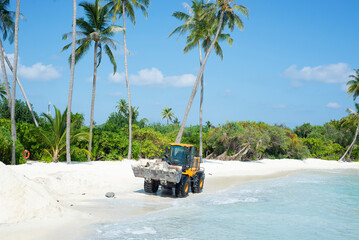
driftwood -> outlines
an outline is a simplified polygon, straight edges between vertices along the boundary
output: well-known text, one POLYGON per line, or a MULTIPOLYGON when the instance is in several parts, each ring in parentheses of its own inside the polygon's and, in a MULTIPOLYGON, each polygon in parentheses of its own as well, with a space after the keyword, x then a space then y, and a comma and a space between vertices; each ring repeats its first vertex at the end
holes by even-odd
POLYGON ((234 155, 228 157, 228 160, 241 160, 244 155, 246 155, 250 148, 250 145, 248 144, 244 146, 239 152, 234 155))
POLYGON ((214 152, 213 152, 205 157, 207 158, 205 159, 213 159, 214 157, 214 152))
POLYGON ((227 160, 227 149, 225 152, 220 155, 216 157, 216 159, 221 160, 227 160))

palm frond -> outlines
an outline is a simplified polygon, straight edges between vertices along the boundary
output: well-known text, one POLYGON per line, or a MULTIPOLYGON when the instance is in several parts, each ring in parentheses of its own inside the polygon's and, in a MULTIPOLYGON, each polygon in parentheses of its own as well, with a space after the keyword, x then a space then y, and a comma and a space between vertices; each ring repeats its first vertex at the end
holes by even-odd
POLYGON ((115 59, 111 50, 107 44, 105 46, 105 51, 110 60, 110 61, 113 66, 114 70, 114 74, 116 73, 117 69, 117 65, 115 59))

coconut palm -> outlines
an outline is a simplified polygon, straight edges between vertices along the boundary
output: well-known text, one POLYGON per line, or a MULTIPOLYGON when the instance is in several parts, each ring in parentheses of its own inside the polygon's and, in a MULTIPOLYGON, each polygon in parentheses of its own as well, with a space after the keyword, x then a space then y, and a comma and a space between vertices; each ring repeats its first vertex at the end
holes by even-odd
MULTIPOLYGON (((104 48, 105 52, 114 68, 114 73, 116 72, 117 66, 111 48, 116 49, 116 44, 117 42, 110 38, 117 32, 123 30, 123 28, 115 25, 111 25, 110 16, 110 7, 107 3, 105 6, 101 7, 98 0, 93 3, 82 2, 79 6, 83 8, 87 19, 81 18, 77 19, 76 23, 82 31, 76 31, 76 35, 82 38, 75 41, 79 45, 75 52, 75 64, 89 49, 94 41, 94 64, 93 85, 91 106, 90 129, 89 146, 88 151, 91 152, 92 146, 93 118, 97 73, 97 69, 101 62, 102 56, 102 49, 104 48)), ((66 40, 73 32, 64 34, 63 39, 66 40)), ((67 49, 73 44, 71 43, 64 47, 62 51, 67 49)), ((88 161, 91 161, 90 155, 88 155, 88 161)), ((68 61, 71 61, 71 55, 68 61)))
POLYGON ((125 115, 128 114, 128 105, 125 99, 121 99, 118 101, 118 105, 115 107, 118 109, 119 113, 123 115, 123 116, 127 116, 125 115))
POLYGON ((214 37, 212 42, 208 48, 198 74, 190 97, 181 126, 176 139, 176 143, 180 143, 183 134, 184 128, 188 115, 190 109, 199 85, 201 79, 203 74, 206 63, 211 52, 216 42, 221 31, 226 27, 231 31, 233 31, 236 25, 239 29, 243 29, 243 23, 241 19, 237 14, 239 11, 243 16, 248 16, 248 12, 247 8, 241 5, 235 4, 235 0, 216 0, 215 4, 210 3, 208 9, 205 14, 202 15, 202 18, 208 18, 212 21, 217 25, 217 29, 214 37), (216 12, 218 19, 218 24, 213 17, 212 17, 216 12))
POLYGON ((206 122, 206 126, 209 130, 210 129, 214 127, 210 121, 208 121, 206 122))
POLYGON ((347 92, 349 95, 349 97, 353 96, 353 98, 354 102, 359 95, 359 69, 354 69, 355 73, 355 75, 350 75, 349 77, 353 79, 349 81, 348 81, 346 85, 348 86, 348 90, 347 92))
MULTIPOLYGON (((10 42, 13 42, 14 38, 14 30, 15 24, 14 20, 15 16, 15 12, 9 11, 8 9, 10 1, 8 0, 0 0, 0 31, 1 31, 3 35, 2 39, 5 41, 8 38, 10 42)), ((0 58, 1 68, 4 80, 4 85, 6 92, 9 107, 11 110, 11 96, 9 84, 8 80, 4 61, 3 46, 1 38, 0 39, 0 58)))
POLYGON ((172 122, 174 125, 178 126, 180 123, 178 118, 176 117, 175 116, 172 122))
POLYGON ((74 78, 75 60, 76 40, 76 21, 77 7, 76 0, 73 0, 73 25, 72 40, 72 44, 71 65, 71 70, 70 83, 69 90, 67 115, 67 119, 66 146, 66 155, 67 163, 70 164, 71 162, 71 150, 70 141, 71 121, 71 114, 72 98, 73 86, 74 78))
POLYGON ((343 161, 346 155, 348 154, 348 159, 350 159, 350 156, 355 144, 359 131, 359 104, 357 103, 355 103, 355 105, 356 111, 351 109, 347 109, 348 114, 349 112, 349 116, 347 119, 344 123, 344 124, 357 125, 357 127, 355 133, 354 138, 352 142, 349 146, 346 151, 343 155, 339 160, 339 161, 343 161))
MULTIPOLYGON (((210 4, 205 4, 204 0, 193 0, 191 8, 188 4, 184 4, 184 5, 188 12, 188 14, 181 12, 176 12, 172 15, 179 20, 185 21, 185 23, 174 30, 170 35, 170 36, 175 33, 179 33, 181 35, 188 31, 190 33, 187 38, 186 45, 184 49, 185 54, 194 48, 198 46, 199 52, 200 65, 202 65, 202 55, 201 44, 203 49, 207 52, 212 42, 214 36, 217 29, 216 21, 212 21, 215 19, 215 16, 210 16, 202 17, 208 12, 212 12, 211 9, 215 6, 210 4)), ((203 125, 202 123, 203 107, 204 81, 202 73, 201 82, 200 109, 199 117, 200 127, 200 139, 199 156, 202 157, 203 147, 203 125)), ((215 53, 221 57, 221 60, 223 60, 223 52, 219 44, 219 41, 226 40, 231 46, 233 41, 229 34, 220 33, 216 42, 214 45, 215 53)))
MULTIPOLYGON (((15 24, 14 19, 17 13, 7 10, 10 0, 0 0, 0 30, 3 34, 3 40, 8 39, 11 44, 14 40, 14 32, 15 24)), ((2 41, 0 38, 0 60, 1 68, 4 80, 7 97, 10 110, 11 108, 11 94, 6 71, 4 59, 5 59, 8 66, 12 72, 15 72, 4 50, 2 41)), ((38 124, 34 113, 28 99, 22 86, 18 78, 16 76, 16 80, 21 90, 32 117, 35 124, 38 128, 38 124)), ((24 17, 20 12, 18 17, 24 17)))
POLYGON ((14 52, 13 73, 12 90, 11 111, 11 133, 13 142, 12 151, 12 164, 15 165, 16 163, 16 154, 15 150, 16 146, 16 136, 15 115, 15 107, 16 87, 17 72, 18 58, 18 37, 19 27, 20 7, 20 0, 17 0, 16 9, 15 19, 14 38, 15 41, 14 46, 14 52))
POLYGON ((165 119, 166 118, 167 122, 167 126, 168 124, 169 119, 171 122, 174 117, 174 114, 172 110, 172 108, 164 108, 161 114, 162 119, 165 119))
POLYGON ((126 15, 132 22, 135 26, 135 13, 134 9, 141 9, 143 14, 147 18, 148 14, 146 10, 149 6, 150 2, 149 0, 107 0, 112 7, 113 18, 114 22, 117 18, 118 15, 119 19, 122 15, 123 21, 123 26, 125 30, 123 33, 124 60, 125 71, 125 75, 127 91, 128 98, 129 126, 129 140, 128 159, 131 159, 132 149, 132 112, 130 92, 130 88, 128 76, 127 61, 127 53, 126 30, 126 15))
MULTIPOLYGON (((62 155, 66 153, 66 145, 67 125, 67 109, 62 113, 54 105, 55 111, 55 115, 54 119, 51 115, 43 113, 42 115, 47 121, 49 124, 40 129, 35 129, 34 133, 39 139, 41 141, 47 146, 43 151, 51 157, 53 162, 57 162, 62 155)), ((82 132, 75 134, 72 131, 70 134, 70 140, 77 140, 82 141, 84 140, 89 141, 89 133, 85 132, 82 132)), ((76 149, 78 150, 73 149, 72 152, 77 151, 85 152, 89 154, 91 153, 84 149, 76 149)))

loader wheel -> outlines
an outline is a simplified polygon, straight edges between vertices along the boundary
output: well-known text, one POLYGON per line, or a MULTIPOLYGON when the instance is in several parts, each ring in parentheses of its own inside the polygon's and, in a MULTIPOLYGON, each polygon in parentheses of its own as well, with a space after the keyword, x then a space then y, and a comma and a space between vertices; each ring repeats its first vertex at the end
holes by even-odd
POLYGON ((189 178, 188 176, 183 175, 181 178, 180 182, 177 185, 176 183, 175 193, 176 197, 187 197, 189 192, 190 185, 189 178))
POLYGON ((192 192, 194 193, 198 193, 202 192, 204 184, 205 175, 204 172, 199 172, 195 175, 197 175, 195 181, 193 183, 192 192))
POLYGON ((149 180, 151 181, 144 181, 144 191, 148 193, 156 193, 159 187, 159 181, 153 180, 149 180))

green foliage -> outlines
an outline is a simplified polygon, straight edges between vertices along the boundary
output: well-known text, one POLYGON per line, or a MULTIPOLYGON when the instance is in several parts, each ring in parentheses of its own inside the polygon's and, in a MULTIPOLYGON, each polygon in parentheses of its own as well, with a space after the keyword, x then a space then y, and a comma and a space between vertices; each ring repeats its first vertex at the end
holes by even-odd
MULTIPOLYGON (((42 114, 46 119, 48 123, 44 126, 38 129, 34 129, 32 132, 43 145, 44 147, 44 153, 51 156, 53 162, 58 162, 62 155, 66 153, 66 125, 67 107, 62 114, 55 106, 55 118, 47 114, 42 114)), ((73 144, 75 140, 76 141, 88 141, 89 135, 87 132, 76 131, 75 127, 71 132, 71 140, 73 144)), ((84 149, 74 148, 71 149, 72 153, 81 152, 88 152, 84 149)))
MULTIPOLYGON (((11 164, 12 147, 13 141, 11 137, 11 134, 9 130, 2 126, 0 128, 0 161, 4 163, 5 164, 11 164)), ((20 142, 16 140, 15 154, 16 152, 16 164, 21 164, 26 162, 24 159, 22 154, 24 150, 24 148, 20 142)))
POLYGON ((5 87, 4 83, 0 82, 0 99, 7 101, 7 96, 5 87))
POLYGON ((125 131, 114 132, 106 131, 95 128, 93 138, 93 147, 92 152, 93 160, 105 160, 103 159, 111 160, 120 160, 123 156, 127 156, 128 146, 128 132, 126 135, 125 131))
MULTIPOLYGON (((40 142, 38 140, 33 133, 33 132, 36 128, 34 124, 30 124, 25 122, 19 122, 21 123, 16 123, 16 126, 17 140, 20 141, 24 148, 30 152, 30 159, 34 160, 38 160, 41 159, 42 155, 43 148, 43 144, 40 142)), ((5 128, 10 132, 11 132, 11 121, 7 119, 0 119, 0 126, 4 127, 5 128)))
POLYGON ((294 133, 297 134, 298 137, 303 138, 307 138, 308 134, 310 134, 312 130, 312 127, 310 123, 305 123, 303 124, 304 125, 298 126, 294 129, 294 133))
POLYGON ((306 138, 308 139, 303 139, 304 144, 307 146, 310 151, 312 157, 330 160, 339 160, 339 159, 345 151, 345 148, 336 143, 331 142, 333 141, 313 138, 306 138))
POLYGON ((156 132, 152 129, 151 128, 147 128, 139 129, 138 127, 134 127, 133 132, 134 146, 139 146, 139 152, 138 156, 142 158, 160 158, 163 156, 165 147, 166 146, 170 143, 169 139, 165 136, 158 132, 156 132))
MULTIPOLYGON (((22 122, 33 123, 34 123, 34 121, 26 103, 22 101, 17 99, 15 102, 15 119, 16 123, 22 122)), ((8 102, 5 98, 0 101, 0 118, 9 119, 10 119, 10 111, 9 107, 8 102)), ((35 117, 38 122, 39 118, 36 112, 34 112, 35 117)), ((30 104, 32 108, 33 110, 33 108, 32 104, 30 104)))
POLYGON ((261 159, 262 157, 271 158, 293 158, 302 159, 309 156, 309 152, 307 148, 299 138, 290 130, 282 126, 271 126, 264 123, 248 122, 228 122, 224 125, 211 130, 208 135, 206 143, 207 145, 207 153, 212 153, 213 157, 226 153, 226 159, 235 160, 239 159, 240 160, 261 159))

